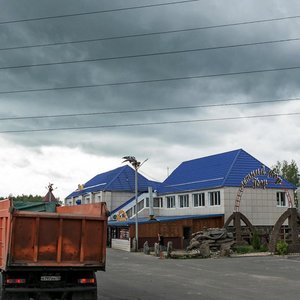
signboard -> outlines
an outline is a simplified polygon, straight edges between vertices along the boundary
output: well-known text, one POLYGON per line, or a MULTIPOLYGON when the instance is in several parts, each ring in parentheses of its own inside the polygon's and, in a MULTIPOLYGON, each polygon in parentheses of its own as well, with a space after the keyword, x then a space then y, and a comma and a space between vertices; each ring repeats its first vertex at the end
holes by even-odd
POLYGON ((261 188, 265 189, 268 184, 269 183, 267 179, 260 179, 256 177, 259 176, 266 176, 275 180, 275 184, 279 184, 283 183, 281 178, 277 173, 272 170, 267 171, 265 166, 263 164, 261 167, 254 170, 249 173, 245 176, 241 182, 241 184, 237 194, 235 205, 235 211, 238 211, 241 199, 244 189, 248 184, 250 182, 252 182, 252 187, 255 188, 261 188))

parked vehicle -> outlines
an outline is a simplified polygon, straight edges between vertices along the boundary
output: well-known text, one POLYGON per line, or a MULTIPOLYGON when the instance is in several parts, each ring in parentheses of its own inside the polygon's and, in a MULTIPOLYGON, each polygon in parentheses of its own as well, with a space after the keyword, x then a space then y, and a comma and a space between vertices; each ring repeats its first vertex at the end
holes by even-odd
POLYGON ((107 220, 107 212, 105 203, 92 204, 73 206, 56 207, 54 212, 41 212, 16 210, 11 199, 0 201, 0 265, 1 271, 0 300, 26 299, 69 299, 73 300, 80 299, 86 299, 93 300, 97 299, 97 284, 95 272, 99 270, 105 271, 107 220))

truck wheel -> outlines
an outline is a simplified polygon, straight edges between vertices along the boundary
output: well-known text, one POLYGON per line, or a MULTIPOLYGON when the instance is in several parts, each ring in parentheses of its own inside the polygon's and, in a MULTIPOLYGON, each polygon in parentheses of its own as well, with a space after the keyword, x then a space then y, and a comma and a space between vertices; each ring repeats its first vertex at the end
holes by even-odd
POLYGON ((97 291, 90 291, 86 292, 74 292, 72 295, 72 300, 97 300, 97 291))

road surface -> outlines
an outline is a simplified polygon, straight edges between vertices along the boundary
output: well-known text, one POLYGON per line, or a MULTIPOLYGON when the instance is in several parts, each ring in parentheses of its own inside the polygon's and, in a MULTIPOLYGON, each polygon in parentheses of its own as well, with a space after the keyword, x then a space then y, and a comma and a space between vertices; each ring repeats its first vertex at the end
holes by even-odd
POLYGON ((300 296, 300 257, 289 258, 276 256, 256 257, 205 259, 161 259, 141 253, 130 253, 118 250, 108 249, 107 258, 107 272, 97 272, 99 286, 98 295, 98 300, 163 300, 167 299, 178 300, 193 300, 197 299, 210 300, 221 300, 248 299, 271 300, 281 299, 298 300, 300 296))

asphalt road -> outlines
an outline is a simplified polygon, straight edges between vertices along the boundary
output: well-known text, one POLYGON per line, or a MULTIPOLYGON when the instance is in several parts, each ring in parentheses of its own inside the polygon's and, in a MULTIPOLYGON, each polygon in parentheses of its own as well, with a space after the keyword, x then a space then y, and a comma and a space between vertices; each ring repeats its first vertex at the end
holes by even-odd
POLYGON ((129 253, 108 248, 107 259, 107 271, 97 273, 99 283, 98 300, 163 300, 167 299, 178 300, 202 299, 209 300, 257 299, 264 300, 288 299, 292 300, 300 298, 300 257, 287 258, 279 256, 206 259, 161 259, 151 256, 147 256, 141 253, 129 253))

